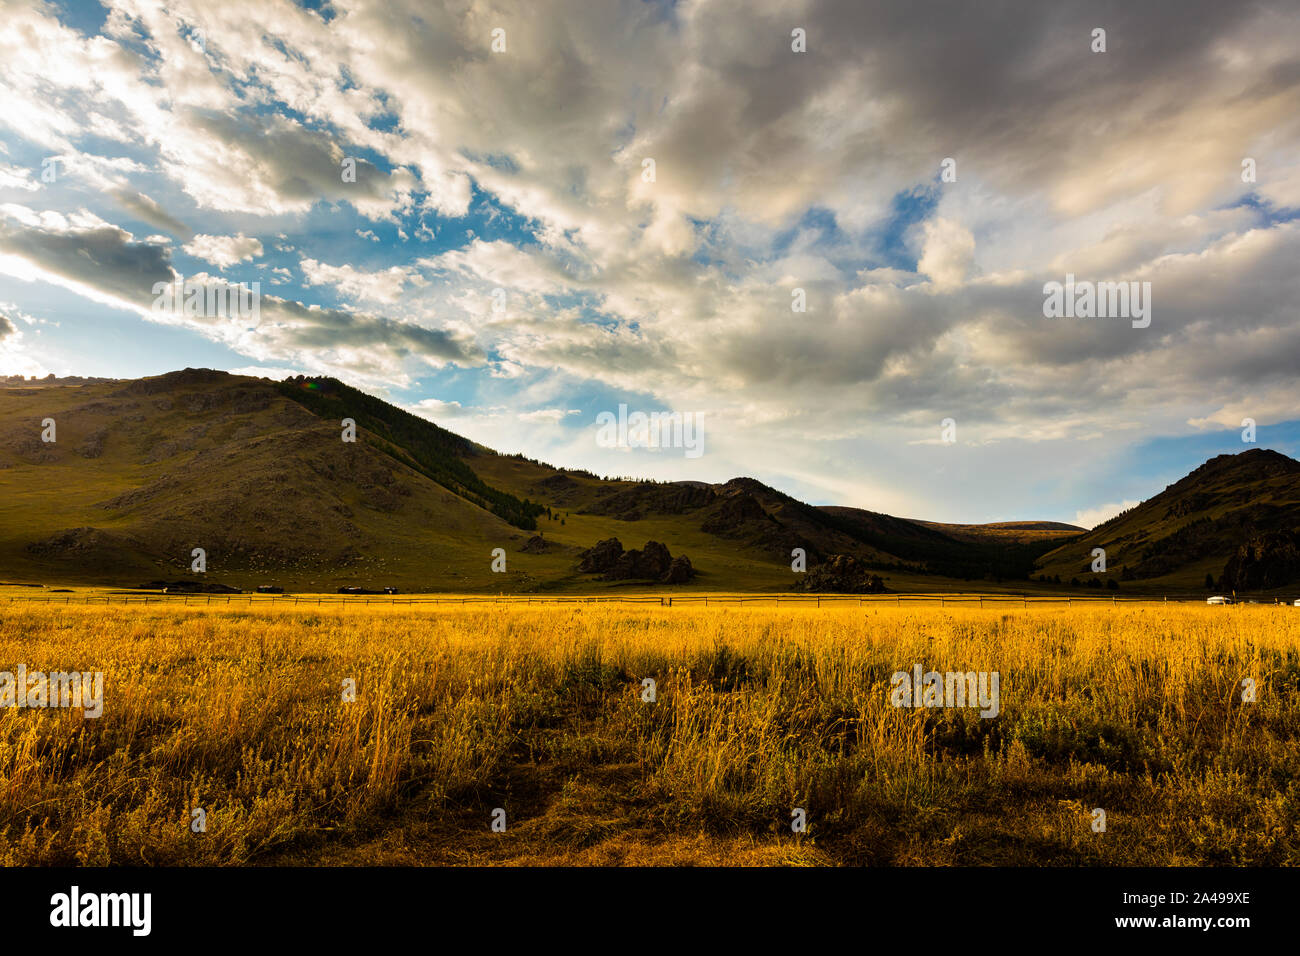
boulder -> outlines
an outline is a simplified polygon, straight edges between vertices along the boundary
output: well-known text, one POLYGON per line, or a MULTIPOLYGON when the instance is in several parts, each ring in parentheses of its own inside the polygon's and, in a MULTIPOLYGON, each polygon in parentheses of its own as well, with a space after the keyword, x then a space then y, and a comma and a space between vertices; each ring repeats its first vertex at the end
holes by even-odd
POLYGON ((671 555, 665 545, 650 540, 643 549, 626 551, 618 558, 613 567, 605 573, 604 578, 608 580, 643 579, 657 579, 666 573, 671 563, 671 555))
POLYGON ((546 553, 549 549, 549 543, 540 535, 534 535, 518 550, 522 553, 537 554, 546 553))
POLYGON ((800 585, 803 591, 858 594, 875 593, 884 593, 888 591, 879 575, 873 573, 855 556, 838 554, 832 556, 824 563, 809 570, 800 585))
POLYGON ((695 574, 693 567, 688 557, 680 555, 673 559, 668 569, 661 578, 661 583, 670 584, 680 584, 687 583, 695 574))
POLYGON ((651 580, 663 583, 681 583, 695 574, 688 558, 681 556, 675 559, 664 544, 649 540, 642 549, 625 551, 618 539, 610 538, 599 542, 592 548, 580 553, 578 568, 579 572, 601 574, 603 580, 651 580))
POLYGON ((610 571, 615 565, 623 553, 623 547, 617 538, 611 538, 600 541, 590 549, 582 552, 579 556, 578 571, 582 573, 604 573, 610 571))

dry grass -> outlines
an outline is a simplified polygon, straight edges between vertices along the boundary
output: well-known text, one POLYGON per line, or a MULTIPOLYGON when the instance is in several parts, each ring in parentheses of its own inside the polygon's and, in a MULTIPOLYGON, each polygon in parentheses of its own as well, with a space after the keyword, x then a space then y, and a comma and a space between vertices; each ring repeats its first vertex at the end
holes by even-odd
POLYGON ((0 670, 103 670, 104 716, 85 720, 77 710, 0 710, 0 861, 7 864, 502 863, 545 864, 1295 864, 1300 855, 1300 609, 1140 605, 1016 610, 855 608, 781 609, 538 606, 251 608, 0 607, 0 670), (990 721, 971 710, 907 710, 889 706, 889 676, 918 662, 928 669, 1000 672, 1002 713, 990 721), (789 830, 792 807, 806 808, 811 829, 799 837, 789 830), (190 832, 190 808, 207 810, 207 832, 190 832), (657 680, 658 702, 642 703, 640 680, 657 680), (1257 702, 1240 701, 1241 678, 1256 679, 1257 702), (495 806, 508 812, 505 834, 488 829, 495 806), (1107 832, 1090 829, 1093 807, 1107 810, 1107 832), (357 701, 341 700, 345 678, 356 680, 357 701))

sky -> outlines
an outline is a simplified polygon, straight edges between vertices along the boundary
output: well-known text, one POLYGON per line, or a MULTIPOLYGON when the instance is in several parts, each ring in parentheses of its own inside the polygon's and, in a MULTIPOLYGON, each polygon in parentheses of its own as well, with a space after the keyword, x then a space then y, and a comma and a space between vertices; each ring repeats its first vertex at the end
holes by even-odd
POLYGON ((1292 2, 877 3, 848 0, 792 2, 384 2, 0 0, 0 374, 134 377, 199 366, 277 378, 330 374, 493 448, 599 474, 716 482, 747 474, 804 500, 942 521, 1058 520, 1090 526, 1162 489, 1210 457, 1261 446, 1300 456, 1300 6, 1292 2), (1047 286, 1068 280, 1143 290, 1149 315, 1046 315, 1047 286), (604 440, 597 419, 621 408, 693 421, 702 440, 695 450, 604 440), (181 280, 212 288, 258 285, 253 314, 159 306, 157 288, 181 280))

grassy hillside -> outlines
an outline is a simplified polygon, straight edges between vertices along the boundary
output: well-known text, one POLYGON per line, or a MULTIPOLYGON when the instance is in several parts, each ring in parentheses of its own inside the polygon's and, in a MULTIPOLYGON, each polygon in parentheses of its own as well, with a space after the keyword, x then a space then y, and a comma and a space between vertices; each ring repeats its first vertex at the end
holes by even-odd
POLYGON ((1041 557, 1036 573, 1072 578, 1111 577, 1145 587, 1203 588, 1207 573, 1218 583, 1230 558, 1241 548, 1272 533, 1300 531, 1300 463, 1271 449, 1252 449, 1236 455, 1222 455, 1212 459, 1155 496, 1041 557), (1108 573, 1095 576, 1091 570, 1093 548, 1104 548, 1108 573))
POLYGON ((736 565, 755 561, 764 571, 757 576, 773 586, 795 587, 798 580, 789 570, 793 548, 804 548, 810 567, 834 554, 854 555, 876 570, 889 573, 896 586, 922 590, 977 581, 1024 580, 1038 555, 1049 547, 1046 537, 1020 541, 962 541, 916 522, 854 508, 810 506, 748 477, 713 486, 695 482, 671 483, 608 481, 518 458, 499 457, 474 463, 491 482, 520 496, 529 496, 581 522, 582 531, 596 526, 623 540, 669 534, 686 546, 687 552, 723 556, 731 574, 742 573, 745 582, 717 581, 713 586, 742 587, 756 580, 736 565))
POLYGON ((536 529, 536 518, 545 509, 527 500, 523 501, 484 482, 466 460, 479 454, 473 443, 424 419, 330 378, 305 378, 300 376, 280 383, 277 387, 281 394, 301 404, 322 420, 338 422, 349 419, 366 432, 371 444, 469 501, 492 512, 516 527, 527 530, 536 529))
POLYGON ((344 444, 338 424, 321 420, 262 380, 191 370, 133 382, 5 390, 0 428, 0 571, 9 579, 126 583, 198 577, 189 573, 193 548, 207 551, 207 579, 247 587, 269 580, 295 587, 323 589, 352 582, 444 587, 488 585, 490 550, 524 540, 524 533, 364 441, 344 444), (41 420, 56 420, 56 442, 41 442, 41 420))
POLYGON ((1087 529, 1066 523, 1046 521, 1016 521, 980 524, 955 524, 918 520, 914 523, 940 532, 958 540, 984 544, 1036 544, 1044 542, 1062 543, 1067 539, 1087 533, 1087 529))
POLYGON ((369 396, 327 381, 276 383, 203 370, 189 370, 137 381, 11 388, 0 391, 0 580, 134 585, 153 580, 201 580, 248 588, 267 582, 298 590, 326 591, 345 584, 418 590, 501 591, 627 588, 576 573, 577 555, 603 538, 619 537, 629 549, 655 539, 692 558, 699 572, 698 587, 789 590, 795 580, 788 565, 670 518, 651 518, 632 527, 610 515, 568 513, 556 489, 528 490, 540 476, 563 475, 593 499, 620 486, 497 454, 369 396), (206 549, 208 571, 203 579, 189 572, 192 548, 206 549), (340 420, 356 419, 358 442, 342 442, 340 420), (41 421, 50 416, 56 421, 56 442, 41 442, 41 421), (491 571, 492 550, 506 551, 507 573, 491 571), (535 532, 548 542, 538 554, 521 550, 535 532), (513 527, 500 513, 534 528, 513 527))
POLYGON ((810 570, 835 555, 851 555, 896 591, 939 592, 978 589, 1058 590, 1063 585, 1027 580, 1028 576, 1079 578, 1095 543, 1107 548, 1112 577, 1124 576, 1125 589, 1199 589, 1208 570, 1217 576, 1234 553, 1237 578, 1254 581, 1285 580, 1300 555, 1295 539, 1258 535, 1296 530, 1299 463, 1267 451, 1216 459, 1142 506, 1087 534, 1068 525, 1038 522, 954 526, 907 520, 856 508, 809 506, 750 477, 719 484, 611 480, 489 450, 432 423, 331 379, 266 380, 191 369, 135 381, 59 381, 0 388, 0 581, 125 585, 186 579, 249 588, 266 583, 301 591, 329 591, 343 585, 425 591, 625 591, 646 581, 605 581, 577 571, 581 551, 612 537, 631 550, 654 540, 689 558, 698 575, 682 588, 715 591, 793 591, 805 580, 791 570, 792 551, 803 548, 810 570), (207 575, 189 573, 193 549, 206 551, 207 575), (343 442, 341 421, 356 422, 356 442, 343 442), (506 552, 506 573, 491 570, 495 548, 506 552), (53 418, 57 440, 42 441, 42 421, 53 418))

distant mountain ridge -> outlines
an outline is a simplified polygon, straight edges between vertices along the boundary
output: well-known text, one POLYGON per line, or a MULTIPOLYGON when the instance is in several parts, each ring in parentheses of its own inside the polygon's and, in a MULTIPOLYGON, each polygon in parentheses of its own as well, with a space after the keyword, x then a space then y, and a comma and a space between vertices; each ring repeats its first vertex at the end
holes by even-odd
POLYGON ((915 523, 941 532, 953 538, 975 542, 1001 541, 1006 543, 1027 544, 1048 540, 1072 537, 1086 533, 1087 529, 1066 523, 1049 521, 1011 521, 980 524, 960 524, 936 522, 909 518, 915 523))
POLYGON ((1182 582, 1236 556, 1235 576, 1270 582, 1287 575, 1287 540, 1271 539, 1250 552, 1252 536, 1295 531, 1297 463, 1281 454, 1252 452, 1213 459, 1145 504, 1089 532, 1061 523, 1027 521, 964 526, 906 519, 857 508, 809 505, 749 477, 720 483, 611 480, 513 455, 503 455, 334 379, 296 377, 277 382, 198 368, 136 380, 24 383, 0 388, 0 574, 6 580, 125 584, 189 574, 193 548, 205 550, 209 578, 244 587, 267 582, 303 589, 398 586, 405 590, 578 590, 635 585, 637 581, 600 582, 579 570, 579 554, 611 538, 663 547, 688 559, 696 574, 689 587, 736 590, 792 590, 802 585, 791 565, 802 559, 810 570, 841 555, 860 573, 881 574, 890 590, 947 588, 1080 574, 1093 542, 1107 541, 1110 575, 1182 582), (57 421, 57 441, 42 442, 40 422, 57 421), (356 443, 342 441, 342 420, 355 421, 356 443))

